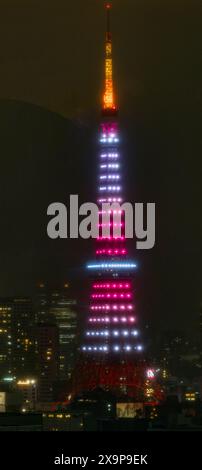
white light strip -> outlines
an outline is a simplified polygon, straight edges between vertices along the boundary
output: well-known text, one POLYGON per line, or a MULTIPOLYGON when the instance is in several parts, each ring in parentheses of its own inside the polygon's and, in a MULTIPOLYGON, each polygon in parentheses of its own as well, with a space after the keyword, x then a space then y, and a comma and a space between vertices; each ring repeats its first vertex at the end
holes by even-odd
POLYGON ((108 138, 104 137, 100 139, 100 143, 118 143, 119 141, 119 139, 117 138, 110 137, 108 138))
POLYGON ((99 336, 106 336, 104 337, 115 336, 115 337, 122 336, 126 337, 129 336, 138 336, 138 331, 136 330, 128 331, 130 330, 112 330, 114 331, 104 330, 99 331, 95 330, 97 331, 87 331, 86 334, 88 336, 98 337, 99 336))
POLYGON ((101 263, 99 264, 87 265, 87 268, 90 269, 106 269, 110 268, 119 269, 132 269, 137 267, 137 265, 133 263, 101 263))
POLYGON ((111 202, 109 203, 114 202, 120 202, 118 203, 122 202, 122 198, 102 198, 104 199, 99 199, 98 202, 100 203, 111 202))
POLYGON ((100 179, 103 180, 118 180, 120 179, 120 175, 116 174, 118 175, 112 174, 108 174, 110 175, 100 175, 100 179))
POLYGON ((135 351, 142 351, 143 347, 141 345, 135 346, 129 345, 123 346, 115 345, 111 346, 101 345, 100 346, 96 345, 91 345, 93 346, 83 346, 82 349, 84 351, 95 352, 93 351, 108 352, 109 350, 114 351, 124 351, 128 352, 135 351))
POLYGON ((98 188, 100 189, 98 190, 103 191, 115 191, 119 192, 121 189, 121 187, 119 186, 102 186, 98 188))
POLYGON ((107 169, 105 168, 112 169, 119 169, 120 167, 120 165, 118 164, 102 164, 104 165, 100 165, 101 170, 102 169, 107 169))

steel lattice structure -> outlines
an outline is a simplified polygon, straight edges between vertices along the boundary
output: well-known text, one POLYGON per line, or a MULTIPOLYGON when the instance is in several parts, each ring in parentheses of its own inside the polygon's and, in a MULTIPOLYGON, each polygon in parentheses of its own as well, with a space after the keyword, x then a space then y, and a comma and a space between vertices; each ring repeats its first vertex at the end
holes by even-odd
POLYGON ((117 209, 119 214, 118 223, 114 223, 114 216, 116 209, 103 210, 103 204, 117 204, 121 205, 124 201, 122 189, 122 170, 124 163, 120 149, 119 118, 115 100, 113 80, 112 37, 110 30, 110 17, 111 3, 107 3, 106 7, 107 15, 107 29, 105 47, 105 83, 103 95, 102 116, 100 128, 98 165, 99 169, 98 176, 98 191, 97 202, 100 210, 99 235, 96 244, 96 257, 87 267, 91 275, 92 282, 89 309, 87 316, 87 325, 83 337, 81 348, 81 359, 77 366, 76 373, 73 379, 73 390, 75 394, 85 390, 92 390, 98 387, 102 387, 115 393, 119 396, 124 394, 138 400, 143 400, 146 380, 146 364, 142 358, 143 347, 140 340, 141 335, 137 326, 133 285, 134 272, 137 264, 129 257, 125 235, 124 216, 124 211, 117 209))

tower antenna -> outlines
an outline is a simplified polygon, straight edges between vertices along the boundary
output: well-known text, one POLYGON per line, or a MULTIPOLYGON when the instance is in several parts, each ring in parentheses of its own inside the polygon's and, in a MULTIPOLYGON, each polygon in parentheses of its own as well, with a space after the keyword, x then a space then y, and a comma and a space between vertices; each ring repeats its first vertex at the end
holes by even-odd
POLYGON ((105 55, 105 86, 103 102, 103 110, 106 112, 115 112, 116 109, 114 97, 113 80, 113 71, 112 48, 112 41, 111 26, 110 22, 111 18, 110 12, 111 14, 112 5, 111 1, 109 1, 105 3, 106 14, 107 18, 106 32, 105 55))
POLYGON ((110 38, 111 36, 111 23, 110 25, 111 15, 112 4, 111 2, 107 2, 105 5, 105 7, 107 11, 107 37, 110 38))

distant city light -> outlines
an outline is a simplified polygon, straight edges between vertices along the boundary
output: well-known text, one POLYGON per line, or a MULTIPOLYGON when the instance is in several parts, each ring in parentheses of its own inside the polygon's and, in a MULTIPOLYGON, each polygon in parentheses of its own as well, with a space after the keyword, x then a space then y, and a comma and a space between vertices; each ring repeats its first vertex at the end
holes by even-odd
POLYGON ((21 386, 25 386, 32 385, 36 384, 36 380, 32 379, 29 379, 25 380, 19 380, 17 383, 17 385, 21 386))
POLYGON ((147 378, 152 379, 155 377, 155 374, 153 369, 148 369, 146 372, 147 378))

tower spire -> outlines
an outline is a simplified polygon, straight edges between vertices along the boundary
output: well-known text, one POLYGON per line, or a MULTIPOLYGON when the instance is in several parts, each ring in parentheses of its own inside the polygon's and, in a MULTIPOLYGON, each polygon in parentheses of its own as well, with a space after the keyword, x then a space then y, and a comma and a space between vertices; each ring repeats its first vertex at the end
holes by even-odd
POLYGON ((110 22, 110 13, 112 6, 112 4, 111 3, 107 3, 106 5, 107 17, 107 33, 108 39, 111 39, 110 22))
POLYGON ((103 110, 106 111, 112 111, 116 110, 115 102, 114 98, 113 75, 113 70, 112 47, 112 38, 110 26, 110 15, 112 7, 112 3, 108 1, 105 5, 106 12, 107 18, 107 28, 106 32, 105 53, 105 86, 103 100, 103 110))

